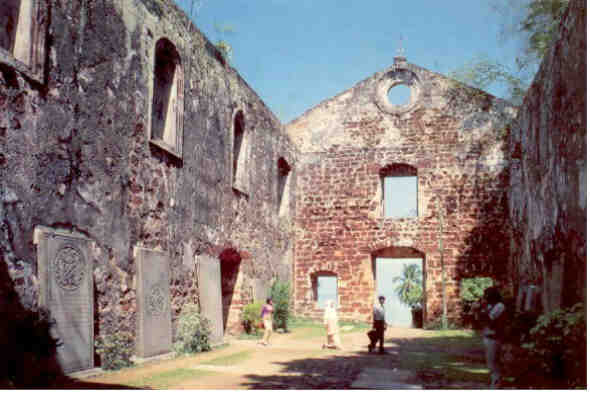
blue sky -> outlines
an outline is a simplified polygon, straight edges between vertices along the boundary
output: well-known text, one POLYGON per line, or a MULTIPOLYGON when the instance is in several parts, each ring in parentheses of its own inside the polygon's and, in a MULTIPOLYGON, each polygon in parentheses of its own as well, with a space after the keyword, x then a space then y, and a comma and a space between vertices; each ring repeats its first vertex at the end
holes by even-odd
MULTIPOLYGON (((500 16, 492 11, 490 0, 450 0, 446 1, 420 0, 407 1, 383 0, 350 1, 342 0, 201 0, 202 5, 193 18, 198 28, 213 42, 223 38, 233 46, 232 64, 282 122, 286 123, 324 100, 334 96, 390 65, 400 46, 400 35, 403 35, 403 45, 408 61, 436 72, 447 73, 483 53, 490 58, 511 65, 517 53, 517 42, 500 43, 498 38, 502 21, 500 16), (230 26, 236 32, 223 35, 215 29, 215 25, 230 26)), ((191 0, 175 0, 188 13, 191 0)), ((491 94, 502 95, 502 91, 490 88, 491 94)))

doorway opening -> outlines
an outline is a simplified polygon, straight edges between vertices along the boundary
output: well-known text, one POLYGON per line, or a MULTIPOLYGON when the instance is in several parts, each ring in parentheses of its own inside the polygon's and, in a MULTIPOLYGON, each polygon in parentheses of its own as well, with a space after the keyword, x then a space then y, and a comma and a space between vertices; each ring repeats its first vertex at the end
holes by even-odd
POLYGON ((236 292, 234 291, 238 276, 241 260, 240 254, 234 248, 227 248, 219 255, 221 271, 221 293, 222 299, 223 325, 224 331, 227 331, 228 326, 227 326, 230 309, 236 292))
MULTIPOLYGON (((382 294, 386 298, 385 307, 385 317, 388 325, 396 327, 414 327, 419 326, 419 321, 415 321, 416 318, 412 316, 412 307, 401 300, 398 288, 402 282, 410 280, 418 280, 421 293, 424 294, 424 254, 410 247, 391 247, 379 251, 373 254, 373 271, 375 283, 375 299, 382 294), (409 274, 413 278, 408 277, 409 274)), ((421 310, 417 312, 421 316, 424 310, 425 299, 422 295, 421 310)))

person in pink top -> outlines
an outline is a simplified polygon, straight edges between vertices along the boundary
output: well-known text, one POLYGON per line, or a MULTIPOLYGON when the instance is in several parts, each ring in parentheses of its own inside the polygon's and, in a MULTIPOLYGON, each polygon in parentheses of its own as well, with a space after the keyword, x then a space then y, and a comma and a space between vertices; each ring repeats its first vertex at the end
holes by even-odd
POLYGON ((262 340, 259 344, 264 345, 270 345, 269 340, 273 330, 272 329, 273 318, 272 316, 273 312, 272 299, 267 297, 266 304, 262 308, 261 313, 261 317, 263 322, 264 328, 264 334, 262 340))

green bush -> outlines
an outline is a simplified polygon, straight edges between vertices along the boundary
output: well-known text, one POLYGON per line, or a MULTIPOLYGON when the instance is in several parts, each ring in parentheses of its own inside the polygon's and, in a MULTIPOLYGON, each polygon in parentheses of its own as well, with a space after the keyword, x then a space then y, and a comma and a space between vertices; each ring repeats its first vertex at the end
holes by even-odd
POLYGON ((493 282, 492 278, 488 277, 476 277, 472 278, 466 278, 461 281, 461 287, 460 291, 461 299, 466 302, 476 302, 481 300, 483 296, 484 291, 489 287, 493 286, 493 282))
POLYGON ((259 301, 249 304, 244 307, 241 318, 242 324, 247 334, 254 334, 254 335, 258 333, 258 327, 261 322, 261 318, 260 316, 263 303, 264 302, 259 301))
POLYGON ((208 319, 200 315, 198 305, 193 303, 186 303, 183 307, 178 319, 174 348, 177 353, 193 353, 209 351, 211 349, 210 338, 211 332, 210 323, 208 319))
POLYGON ((581 387, 586 385, 586 350, 587 346, 586 309, 584 303, 578 303, 568 309, 561 309, 541 315, 537 320, 536 324, 530 331, 530 341, 522 344, 522 347, 530 351, 531 355, 536 356, 540 367, 554 378, 564 379, 568 387, 581 387))
POLYGON ((489 287, 493 286, 493 280, 488 277, 475 277, 473 278, 466 278, 461 281, 460 292, 462 303, 462 312, 461 316, 463 325, 477 329, 482 329, 481 322, 478 318, 477 312, 479 311, 476 306, 482 299, 484 291, 489 287))
POLYGON ((100 356, 101 360, 101 368, 108 370, 117 370, 122 368, 131 366, 134 363, 130 360, 134 352, 134 340, 132 334, 125 332, 118 332, 113 334, 101 336, 98 337, 95 343, 96 351, 100 356))
POLYGON ((290 287, 289 283, 281 281, 277 279, 273 283, 270 290, 270 296, 273 302, 273 328, 281 328, 286 332, 288 329, 288 324, 290 316, 289 304, 290 302, 290 287))

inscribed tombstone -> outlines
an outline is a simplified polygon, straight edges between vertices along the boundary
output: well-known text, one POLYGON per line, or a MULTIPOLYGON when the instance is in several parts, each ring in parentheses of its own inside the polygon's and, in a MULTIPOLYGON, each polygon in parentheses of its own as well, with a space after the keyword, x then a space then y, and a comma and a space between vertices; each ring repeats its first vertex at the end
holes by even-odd
POLYGON ((137 355, 142 358, 150 357, 170 352, 172 343, 172 333, 169 280, 170 274, 170 261, 168 255, 161 252, 135 247, 134 254, 137 264, 138 283, 137 290, 138 332, 137 337, 137 355))
POLYGON ((211 340, 212 344, 217 344, 223 342, 223 314, 221 284, 221 271, 219 259, 204 255, 198 255, 196 258, 196 265, 198 270, 199 290, 199 296, 202 315, 206 317, 211 323, 211 340))
POLYGON ((35 230, 34 242, 37 246, 38 261, 40 284, 40 294, 39 305, 48 309, 51 316, 56 322, 52 329, 52 335, 63 343, 57 349, 57 359, 64 373, 89 369, 94 367, 94 309, 92 263, 89 252, 91 241, 83 236, 55 230, 38 226, 35 230))

